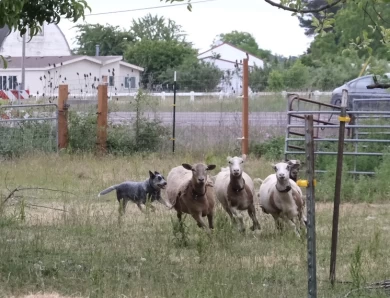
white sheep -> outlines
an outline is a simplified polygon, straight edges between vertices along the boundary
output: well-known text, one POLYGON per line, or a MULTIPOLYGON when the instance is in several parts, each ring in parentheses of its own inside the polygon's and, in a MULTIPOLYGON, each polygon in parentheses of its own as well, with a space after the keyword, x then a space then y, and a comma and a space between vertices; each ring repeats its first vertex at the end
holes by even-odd
POLYGON ((260 206, 264 213, 272 215, 275 220, 278 229, 281 229, 281 224, 279 220, 283 219, 289 226, 293 228, 295 233, 300 237, 300 235, 296 225, 298 221, 301 228, 306 225, 306 218, 304 213, 305 207, 305 202, 303 198, 302 192, 298 185, 293 180, 289 178, 291 166, 287 163, 282 162, 272 165, 276 173, 268 176, 261 184, 258 195, 260 202, 260 206))
POLYGON ((240 224, 240 230, 245 232, 245 228, 241 211, 247 211, 252 220, 253 224, 250 230, 260 230, 260 225, 256 217, 256 213, 254 203, 254 198, 255 191, 253 182, 249 175, 243 171, 243 165, 246 158, 246 154, 241 157, 226 157, 230 167, 222 168, 215 178, 215 182, 214 186, 216 197, 222 205, 224 209, 228 214, 233 222, 234 223, 237 219, 240 224))

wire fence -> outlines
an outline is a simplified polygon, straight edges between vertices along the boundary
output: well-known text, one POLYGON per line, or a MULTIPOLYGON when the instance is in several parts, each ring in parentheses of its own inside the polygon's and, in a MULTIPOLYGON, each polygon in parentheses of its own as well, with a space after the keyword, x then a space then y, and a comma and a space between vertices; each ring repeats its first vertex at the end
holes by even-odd
POLYGON ((34 104, 30 105, 0 105, 0 155, 7 156, 13 156, 36 151, 55 152, 57 149, 57 109, 55 104, 34 104))
MULTIPOLYGON (((149 80, 151 76, 145 77, 123 77, 107 78, 108 92, 108 136, 107 145, 110 153, 128 153, 140 151, 167 152, 172 150, 173 136, 175 140, 175 152, 199 152, 222 151, 237 154, 241 152, 242 125, 242 95, 239 89, 231 89, 226 77, 217 78, 206 76, 193 79, 190 73, 177 72, 177 79, 175 123, 175 136, 172 135, 173 127, 173 103, 174 99, 173 80, 167 80, 162 83, 149 80), (146 85, 147 88, 138 88, 146 85)), ((77 80, 64 82, 68 84, 69 124, 69 149, 77 151, 94 151, 96 146, 97 107, 98 97, 97 86, 102 83, 103 78, 85 76, 77 80)), ((287 101, 285 92, 249 92, 249 136, 250 144, 257 144, 267 139, 284 135, 287 121, 287 101)), ((47 103, 58 101, 58 86, 55 86, 43 96, 31 99, 32 102, 47 103)), ((319 101, 330 102, 330 93, 313 93, 300 90, 299 94, 319 101)), ((42 139, 48 133, 41 133, 42 139)))

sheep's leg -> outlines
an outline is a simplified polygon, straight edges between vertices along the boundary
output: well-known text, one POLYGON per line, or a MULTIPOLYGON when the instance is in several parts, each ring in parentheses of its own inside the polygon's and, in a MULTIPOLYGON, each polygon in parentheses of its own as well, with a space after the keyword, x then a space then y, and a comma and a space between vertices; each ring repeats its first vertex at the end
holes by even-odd
POLYGON ((253 224, 253 226, 251 228, 252 231, 257 230, 255 229, 261 230, 260 225, 256 217, 256 212, 255 208, 253 204, 251 204, 248 209, 248 214, 252 220, 253 224))
POLYGON ((207 214, 208 224, 209 222, 209 227, 210 229, 214 229, 213 220, 213 214, 207 214))
POLYGON ((280 220, 279 216, 273 215, 272 215, 274 219, 277 230, 281 231, 283 230, 283 226, 280 220))
POLYGON ((301 237, 297 227, 293 219, 289 218, 285 216, 283 217, 287 223, 294 231, 294 232, 298 237, 299 238, 301 237))
POLYGON ((234 217, 240 224, 240 230, 241 232, 245 232, 245 228, 242 214, 236 209, 238 208, 231 207, 230 209, 234 217))
POLYGON ((190 215, 195 219, 195 222, 196 220, 198 226, 205 229, 208 232, 210 232, 209 228, 207 226, 202 219, 201 214, 202 213, 196 213, 194 214, 194 213, 190 215))

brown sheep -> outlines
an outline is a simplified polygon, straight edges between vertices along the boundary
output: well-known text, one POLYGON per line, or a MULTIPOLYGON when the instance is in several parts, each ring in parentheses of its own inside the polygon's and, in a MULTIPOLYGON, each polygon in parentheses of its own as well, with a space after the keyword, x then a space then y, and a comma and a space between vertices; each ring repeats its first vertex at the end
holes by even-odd
POLYGON ((177 217, 181 223, 183 213, 190 214, 196 221, 199 227, 205 228, 207 231, 214 228, 213 223, 215 200, 213 189, 212 190, 213 184, 211 180, 208 176, 207 171, 215 169, 216 165, 207 165, 200 163, 192 165, 184 163, 182 166, 178 166, 174 168, 168 173, 167 180, 167 188, 166 190, 168 199, 177 213, 177 217), (208 217, 209 228, 204 222, 202 218, 206 216, 208 217))

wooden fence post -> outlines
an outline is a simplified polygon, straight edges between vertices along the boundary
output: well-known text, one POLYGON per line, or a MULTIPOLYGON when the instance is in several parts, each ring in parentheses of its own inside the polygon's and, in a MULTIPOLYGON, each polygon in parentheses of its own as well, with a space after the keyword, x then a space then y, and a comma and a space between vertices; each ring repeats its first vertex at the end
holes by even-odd
POLYGON ((98 153, 105 154, 107 150, 107 134, 108 112, 108 103, 107 88, 107 84, 102 84, 98 86, 98 96, 97 129, 97 145, 98 153))
POLYGON ((58 137, 57 141, 58 149, 60 150, 68 147, 68 106, 67 102, 68 98, 68 85, 59 85, 58 106, 58 120, 57 118, 58 124, 58 137))
POLYGON ((243 59, 243 92, 242 113, 242 127, 243 131, 242 148, 242 154, 248 154, 249 148, 249 106, 248 102, 249 98, 249 75, 248 58, 243 59))

